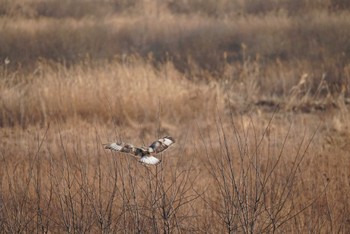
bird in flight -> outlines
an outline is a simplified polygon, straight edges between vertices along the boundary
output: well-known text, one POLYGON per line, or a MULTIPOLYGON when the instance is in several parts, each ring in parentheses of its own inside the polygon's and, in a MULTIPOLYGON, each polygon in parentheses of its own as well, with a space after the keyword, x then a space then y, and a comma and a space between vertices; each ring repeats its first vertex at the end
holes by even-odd
POLYGON ((171 145, 175 143, 175 140, 170 136, 166 136, 162 138, 155 141, 148 147, 136 147, 131 144, 125 143, 112 143, 104 144, 105 149, 108 149, 113 150, 119 152, 132 154, 132 155, 140 157, 139 162, 146 164, 152 165, 156 165, 162 161, 154 156, 155 155, 164 151, 170 147, 171 145))

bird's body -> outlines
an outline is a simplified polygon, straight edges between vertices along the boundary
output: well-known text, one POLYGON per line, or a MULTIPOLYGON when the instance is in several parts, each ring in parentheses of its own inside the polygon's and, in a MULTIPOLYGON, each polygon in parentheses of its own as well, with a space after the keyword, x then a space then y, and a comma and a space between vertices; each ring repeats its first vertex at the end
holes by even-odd
POLYGON ((155 165, 161 162, 162 161, 157 158, 153 156, 164 151, 170 147, 175 141, 172 137, 168 136, 166 136, 154 142, 148 147, 147 148, 143 147, 136 147, 131 144, 125 143, 111 143, 105 144, 105 149, 108 149, 124 153, 128 153, 141 158, 138 160, 142 163, 146 164, 155 165))

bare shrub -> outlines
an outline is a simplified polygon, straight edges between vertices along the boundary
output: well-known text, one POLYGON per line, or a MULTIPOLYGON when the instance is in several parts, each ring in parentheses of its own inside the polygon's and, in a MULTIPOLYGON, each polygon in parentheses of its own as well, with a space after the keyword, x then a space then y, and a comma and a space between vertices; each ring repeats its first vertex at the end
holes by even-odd
MULTIPOLYGON (((275 113, 274 118, 256 114, 240 116, 233 115, 231 119, 223 115, 213 121, 198 121, 195 127, 191 121, 185 121, 177 128, 171 129, 171 133, 179 140, 173 150, 165 152, 162 164, 157 167, 145 167, 132 157, 103 150, 102 142, 116 137, 136 144, 144 138, 145 142, 154 137, 141 134, 132 127, 104 124, 93 124, 80 121, 63 122, 57 121, 46 128, 27 126, 26 130, 14 127, 1 129, 1 188, 1 227, 8 232, 34 231, 51 232, 119 232, 125 230, 136 232, 236 232, 271 232, 275 231, 302 232, 312 230, 330 232, 335 230, 348 231, 347 220, 349 212, 346 201, 349 189, 347 176, 349 132, 345 121, 321 122, 317 119, 299 115, 292 118, 285 113, 275 113), (318 123, 323 125, 319 128, 320 134, 313 135, 318 123), (288 117, 293 123, 288 124, 288 117)), ((138 129, 143 129, 141 122, 138 129)))
POLYGON ((205 148, 209 172, 215 186, 214 195, 202 198, 215 212, 228 233, 241 232, 245 233, 266 232, 275 232, 279 230, 285 230, 288 222, 299 225, 296 221, 299 215, 315 203, 319 195, 306 199, 297 195, 301 185, 298 181, 303 180, 303 162, 314 136, 307 140, 303 137, 295 148, 295 154, 289 150, 285 157, 290 132, 288 128, 284 140, 278 143, 280 149, 269 150, 271 128, 271 122, 263 129, 258 132, 253 122, 249 122, 247 127, 243 127, 241 134, 232 119, 229 130, 220 117, 216 123, 217 137, 202 135, 203 144, 205 148), (213 145, 214 139, 218 139, 219 150, 213 145), (204 142, 208 136, 211 142, 204 142))

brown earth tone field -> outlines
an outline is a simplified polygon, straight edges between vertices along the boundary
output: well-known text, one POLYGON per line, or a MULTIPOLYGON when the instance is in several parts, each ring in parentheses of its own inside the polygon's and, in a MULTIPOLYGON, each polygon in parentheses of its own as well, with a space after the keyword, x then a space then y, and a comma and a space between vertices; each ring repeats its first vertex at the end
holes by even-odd
POLYGON ((14 1, 0 0, 0 233, 161 233, 350 233, 350 94, 350 6, 346 0, 311 1, 303 0, 266 1, 250 0, 216 1, 208 0, 178 1, 116 0, 104 1, 42 0, 14 1), (157 166, 144 166, 131 156, 104 150, 103 143, 114 141, 130 142, 141 147, 164 135, 172 135, 177 143, 161 155, 162 163, 157 166))

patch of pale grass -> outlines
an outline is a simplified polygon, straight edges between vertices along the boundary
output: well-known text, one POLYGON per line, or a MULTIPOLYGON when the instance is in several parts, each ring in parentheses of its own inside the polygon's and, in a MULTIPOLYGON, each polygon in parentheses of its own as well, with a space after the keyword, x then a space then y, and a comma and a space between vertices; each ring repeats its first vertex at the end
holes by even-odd
POLYGON ((223 108, 223 99, 218 89, 215 85, 210 86, 193 83, 187 80, 172 67, 171 62, 157 71, 151 64, 135 58, 130 58, 124 63, 112 62, 114 63, 87 64, 83 63, 70 68, 57 64, 42 63, 38 64, 37 72, 16 85, 7 86, 3 85, 1 90, 2 108, 2 125, 11 125, 18 124, 24 126, 28 124, 45 123, 55 120, 65 120, 78 117, 90 121, 113 121, 118 124, 131 124, 136 121, 141 123, 154 122, 161 115, 163 121, 175 124, 182 121, 197 118, 205 118, 211 113, 208 109, 223 108))

